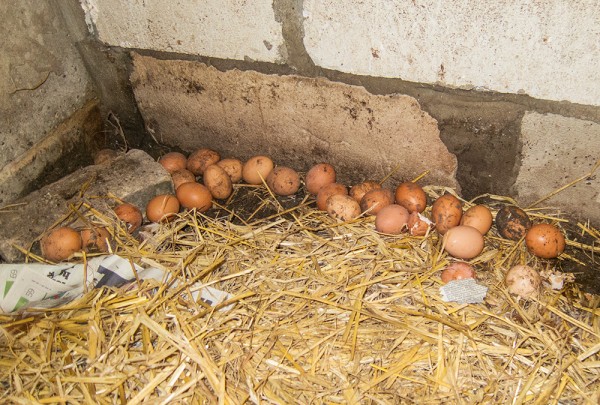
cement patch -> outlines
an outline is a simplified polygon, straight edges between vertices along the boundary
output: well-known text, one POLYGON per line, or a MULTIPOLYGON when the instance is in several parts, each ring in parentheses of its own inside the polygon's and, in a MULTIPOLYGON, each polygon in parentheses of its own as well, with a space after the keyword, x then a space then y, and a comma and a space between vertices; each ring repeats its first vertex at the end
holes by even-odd
POLYGON ((134 70, 131 79, 137 101, 149 131, 160 142, 190 151, 202 147, 210 147, 224 154, 244 159, 254 155, 265 154, 272 156, 277 163, 303 170, 320 161, 328 161, 337 167, 342 181, 348 183, 370 179, 381 179, 399 165, 399 171, 391 178, 390 183, 415 177, 428 169, 430 172, 423 182, 458 187, 455 176, 457 164, 455 156, 450 153, 440 138, 437 122, 422 109, 414 98, 399 94, 380 96, 371 94, 361 87, 337 83, 326 80, 289 76, 266 75, 250 71, 243 72, 235 70, 222 72, 198 62, 163 60, 133 54, 134 70))
MULTIPOLYGON (((600 159, 600 125, 589 121, 549 114, 546 115, 530 112, 523 117, 521 129, 523 143, 521 165, 515 186, 519 202, 526 206, 581 177, 587 174, 600 159)), ((600 171, 543 202, 538 206, 553 206, 561 208, 565 214, 579 214, 581 219, 589 219, 595 223, 600 223, 600 171)))
MULTIPOLYGON (((141 150, 131 150, 125 155, 116 159, 109 165, 98 165, 88 166, 77 171, 16 201, 15 204, 0 211, 0 257, 7 261, 13 262, 23 259, 23 254, 12 246, 16 245, 27 249, 44 231, 67 213, 69 204, 79 201, 78 195, 85 185, 89 183, 85 196, 106 196, 110 193, 143 209, 152 196, 164 193, 173 192, 171 178, 162 166, 141 150)), ((92 206, 107 212, 108 204, 105 199, 88 199, 92 206)))

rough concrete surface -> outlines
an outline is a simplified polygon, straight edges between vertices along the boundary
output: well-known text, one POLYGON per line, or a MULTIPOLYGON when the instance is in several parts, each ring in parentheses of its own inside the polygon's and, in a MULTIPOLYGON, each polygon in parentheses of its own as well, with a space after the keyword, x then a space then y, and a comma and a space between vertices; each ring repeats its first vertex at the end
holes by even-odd
POLYGON ((123 133, 117 133, 113 130, 104 131, 95 138, 95 146, 99 149, 107 147, 122 148, 127 144, 131 148, 145 149, 148 137, 143 130, 143 121, 137 109, 129 81, 130 58, 128 52, 118 48, 108 47, 91 35, 85 21, 85 15, 79 0, 61 0, 54 2, 62 15, 65 26, 69 33, 69 37, 73 42, 94 84, 98 99, 100 100, 99 106, 101 117, 107 117, 112 114, 117 117, 123 133))
MULTIPOLYGON (((519 202, 526 206, 581 177, 590 172, 596 163, 600 161, 600 125, 593 122, 549 114, 548 115, 531 112, 522 117, 522 158, 521 165, 515 186, 519 202)), ((538 205, 560 207, 564 213, 570 215, 578 214, 583 219, 590 219, 593 223, 600 224, 600 171, 538 205)))
MULTIPOLYGON (((91 163, 89 148, 92 139, 100 130, 100 118, 96 101, 92 100, 47 133, 45 137, 32 144, 30 148, 0 169, 0 204, 6 204, 36 188, 56 180, 68 173, 72 172, 85 163, 91 163)), ((4 142, 11 142, 14 138, 7 138, 4 142)))
POLYGON ((421 109, 414 98, 401 95, 374 96, 360 87, 331 82, 324 79, 311 79, 293 76, 264 75, 256 72, 220 71, 197 62, 160 60, 134 54, 134 70, 131 78, 134 92, 148 129, 159 142, 177 146, 189 151, 202 147, 210 147, 226 155, 232 155, 241 159, 260 154, 270 155, 277 163, 303 170, 320 161, 328 161, 337 167, 342 181, 353 182, 368 179, 381 179, 399 165, 399 169, 392 181, 413 178, 425 171, 431 171, 424 182, 458 187, 455 176, 456 160, 440 139, 436 121, 421 109))
POLYGON ((285 54, 282 37, 281 26, 275 19, 272 0, 247 1, 243 0, 207 0, 200 2, 193 0, 182 0, 175 2, 156 2, 111 0, 83 0, 82 4, 91 31, 96 32, 100 40, 110 45, 128 48, 138 48, 242 60, 247 59, 269 62, 279 62, 285 54))
MULTIPOLYGON (((110 193, 118 198, 131 203, 143 210, 150 198, 161 193, 173 193, 171 178, 162 166, 141 150, 132 150, 107 165, 94 165, 83 168, 18 200, 10 207, 0 211, 0 258, 11 262, 22 260, 23 256, 13 245, 27 248, 49 227, 69 212, 69 204, 79 201, 78 195, 85 185, 90 184, 83 196, 106 196, 110 193)), ((87 201, 93 206, 105 211, 112 200, 92 198, 87 201)))
POLYGON ((68 32, 58 12, 49 1, 24 0, 16 2, 0 2, 0 13, 2 20, 0 27, 0 124, 0 168, 17 159, 29 150, 33 145, 46 137, 48 133, 87 103, 93 96, 93 90, 90 78, 75 48, 68 37, 68 32))
POLYGON ((100 132, 100 119, 91 80, 70 37, 61 15, 54 2, 25 0, 18 2, 0 2, 0 14, 4 17, 0 26, 0 128, 0 206, 40 186, 55 180, 91 160, 89 148, 91 138, 100 132))
POLYGON ((399 77, 405 80, 424 83, 438 83, 450 87, 471 88, 511 93, 524 93, 537 98, 595 105, 600 105, 600 32, 598 25, 600 10, 595 0, 569 0, 512 2, 508 1, 488 2, 477 1, 445 2, 434 0, 400 1, 376 0, 364 1, 304 0, 304 43, 309 54, 317 66, 356 74, 386 77, 399 77))

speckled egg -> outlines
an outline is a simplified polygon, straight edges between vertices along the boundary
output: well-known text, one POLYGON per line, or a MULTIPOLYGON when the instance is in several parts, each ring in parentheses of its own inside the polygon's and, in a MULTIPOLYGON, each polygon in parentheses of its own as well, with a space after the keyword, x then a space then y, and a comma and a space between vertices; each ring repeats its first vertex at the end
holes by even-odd
POLYGON ((233 184, 238 183, 242 180, 242 176, 243 164, 239 159, 233 158, 226 158, 218 161, 216 164, 225 170, 225 171, 230 177, 233 184))
POLYGON ((361 212, 359 203, 348 195, 342 194, 335 194, 330 197, 327 201, 327 211, 330 216, 338 219, 342 221, 349 221, 359 216, 361 212))
POLYGON ((190 171, 197 176, 203 174, 205 169, 209 166, 217 163, 220 159, 219 153, 211 149, 207 148, 201 148, 191 153, 187 160, 186 168, 190 171))
POLYGON ((142 213, 139 208, 132 204, 127 203, 123 203, 115 207, 114 211, 117 217, 126 224, 126 229, 128 233, 132 233, 136 231, 141 225, 143 221, 143 217, 142 213))
POLYGON ((109 244, 111 239, 111 235, 105 227, 99 226, 95 226, 97 227, 85 228, 80 231, 82 242, 82 248, 87 252, 94 251, 105 252, 109 252, 109 244))
POLYGON ((380 182, 372 181, 368 180, 370 181, 365 181, 357 184, 351 187, 349 194, 351 196, 359 203, 364 195, 368 192, 374 189, 380 189, 381 187, 380 182))
POLYGON ((447 193, 436 199, 436 200, 432 205, 432 220, 438 233, 444 234, 451 228, 459 225, 462 215, 462 205, 459 199, 455 196, 449 193, 447 193))
POLYGON ((267 184, 274 194, 282 196, 287 196, 295 194, 300 189, 300 176, 294 169, 284 166, 276 166, 266 178, 267 184))
POLYGON ((394 201, 394 194, 390 189, 384 188, 374 189, 366 193, 361 200, 360 205, 362 212, 365 212, 370 215, 375 215, 383 208, 393 203, 394 201))
POLYGON ((252 157, 245 162, 242 169, 242 176, 244 181, 249 184, 256 185, 260 185, 268 176, 273 169, 274 165, 272 159, 267 156, 259 155, 252 157))
POLYGON ((187 165, 187 157, 179 152, 170 152, 160 157, 158 162, 171 174, 179 170, 186 169, 187 165))
POLYGON ((73 254, 82 249, 82 241, 80 233, 71 227, 63 226, 53 230, 43 236, 40 242, 41 249, 43 257, 49 260, 57 262, 67 259, 73 254))
POLYGON ((311 194, 316 195, 319 191, 321 187, 327 184, 336 182, 336 172, 334 168, 331 164, 325 163, 318 163, 310 168, 306 174, 305 179, 305 183, 307 191, 311 194))
POLYGON ((317 193, 316 202, 318 210, 327 211, 327 200, 333 195, 337 194, 348 195, 348 191, 346 186, 342 184, 338 183, 329 183, 320 188, 319 192, 317 193))
POLYGON ((410 212, 422 212, 425 210, 427 203, 427 197, 425 192, 420 185, 413 182, 404 182, 397 186, 395 193, 395 202, 404 207, 410 212))
POLYGON ((513 205, 506 205, 499 210, 496 215, 495 221, 498 232, 504 238, 512 240, 518 240, 524 236, 532 224, 531 220, 525 211, 513 205))
POLYGON ((540 223, 532 226, 527 232, 525 238, 526 245, 529 251, 536 256, 547 259, 557 257, 565 250, 565 237, 558 227, 551 224, 540 223))
MULTIPOLYGON (((204 171, 203 178, 204 185, 206 186, 214 198, 219 199, 226 199, 233 193, 233 185, 230 177, 224 169, 216 164, 207 166, 204 171)), ((183 202, 182 205, 187 206, 183 202)))
POLYGON ((181 184, 189 182, 196 182, 196 178, 194 174, 188 170, 186 169, 182 169, 171 173, 171 177, 175 191, 181 184))

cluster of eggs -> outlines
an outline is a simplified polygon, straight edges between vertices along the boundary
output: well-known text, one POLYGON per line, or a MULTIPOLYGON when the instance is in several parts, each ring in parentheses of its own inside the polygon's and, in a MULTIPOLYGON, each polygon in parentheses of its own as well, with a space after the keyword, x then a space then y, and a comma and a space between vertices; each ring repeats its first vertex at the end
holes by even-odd
MULTIPOLYGON (((463 212, 463 203, 454 195, 446 192, 431 204, 430 219, 425 214, 428 196, 418 183, 408 181, 400 184, 394 190, 383 187, 378 181, 364 181, 349 188, 338 182, 335 168, 327 163, 318 163, 309 169, 304 179, 306 191, 315 197, 317 208, 342 221, 350 221, 362 215, 373 215, 376 230, 381 233, 395 235, 407 233, 413 236, 424 236, 434 229, 443 239, 442 246, 447 253, 460 261, 453 261, 442 273, 442 281, 475 277, 475 271, 467 261, 477 257, 484 249, 484 237, 494 222, 491 210, 484 205, 474 205, 463 212)), ((204 212, 212 207, 214 199, 227 199, 232 193, 234 184, 242 182, 253 185, 265 183, 274 194, 282 196, 294 195, 301 188, 301 177, 293 168, 275 165, 272 159, 263 155, 251 157, 245 163, 235 158, 222 159, 218 152, 203 147, 186 156, 178 152, 170 152, 160 157, 159 162, 171 175, 176 194, 161 194, 151 199, 146 206, 146 218, 151 222, 167 221, 177 215, 181 207, 204 212), (202 182, 196 181, 201 176, 202 182)), ((498 211, 495 223, 500 236, 514 240, 524 238, 527 247, 531 253, 543 258, 553 258, 561 254, 565 246, 564 235, 555 225, 539 223, 534 225, 525 212, 515 206, 507 206, 498 211)), ((68 227, 57 228, 43 236, 41 243, 42 255, 49 260, 58 261, 66 259, 76 252, 82 250, 108 251, 110 234, 105 227, 78 230, 68 227)), ((115 215, 126 224, 126 230, 132 234, 143 223, 143 213, 132 204, 124 203, 114 209, 115 215)))
MULTIPOLYGON (((181 208, 194 209, 203 213, 212 207, 213 199, 226 199, 233 193, 233 184, 243 181, 248 184, 259 185, 264 181, 275 194, 283 196, 295 194, 301 186, 300 175, 293 169, 282 166, 276 166, 268 156, 254 156, 244 163, 234 158, 221 159, 219 153, 211 149, 203 148, 195 151, 187 157, 180 152, 170 152, 159 158, 159 163, 170 173, 176 194, 163 194, 155 196, 147 203, 145 211, 147 220, 151 222, 167 221, 175 216, 181 208), (197 176, 202 176, 202 184, 196 180, 197 176)), ((94 251, 105 252, 109 251, 110 233, 105 227, 99 226, 78 230, 68 226, 63 226, 46 233, 39 242, 43 258, 53 261, 66 260, 78 251, 94 251)), ((143 214, 139 208, 129 203, 123 203, 114 208, 115 216, 125 223, 127 232, 134 233, 143 223, 143 214)), ((96 156, 95 164, 104 164, 115 158, 116 152, 104 149, 96 156)))
MULTIPOLYGON (((48 260, 58 262, 69 258, 75 253, 80 251, 91 252, 108 252, 111 238, 110 232, 105 226, 91 224, 90 227, 86 227, 78 230, 70 226, 62 226, 54 229, 44 234, 40 241, 40 245, 42 256, 48 260)), ((125 223, 127 232, 132 233, 140 227, 143 221, 143 217, 141 211, 134 205, 128 203, 124 203, 114 207, 114 213, 119 219, 125 223)))

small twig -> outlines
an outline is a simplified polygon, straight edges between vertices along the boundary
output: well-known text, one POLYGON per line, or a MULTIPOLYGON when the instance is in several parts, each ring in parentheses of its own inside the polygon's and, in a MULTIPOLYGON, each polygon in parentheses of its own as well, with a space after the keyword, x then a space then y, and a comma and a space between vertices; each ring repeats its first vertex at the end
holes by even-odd
POLYGON ((124 143, 126 152, 129 149, 127 140, 125 136, 124 132, 120 124, 120 122, 118 118, 113 112, 109 112, 107 119, 108 123, 113 126, 113 127, 121 137, 124 143))
POLYGON ((40 82, 32 87, 20 88, 19 88, 15 90, 8 94, 13 95, 17 93, 17 92, 26 91, 32 91, 36 90, 42 86, 48 79, 52 71, 48 71, 44 79, 40 82))

